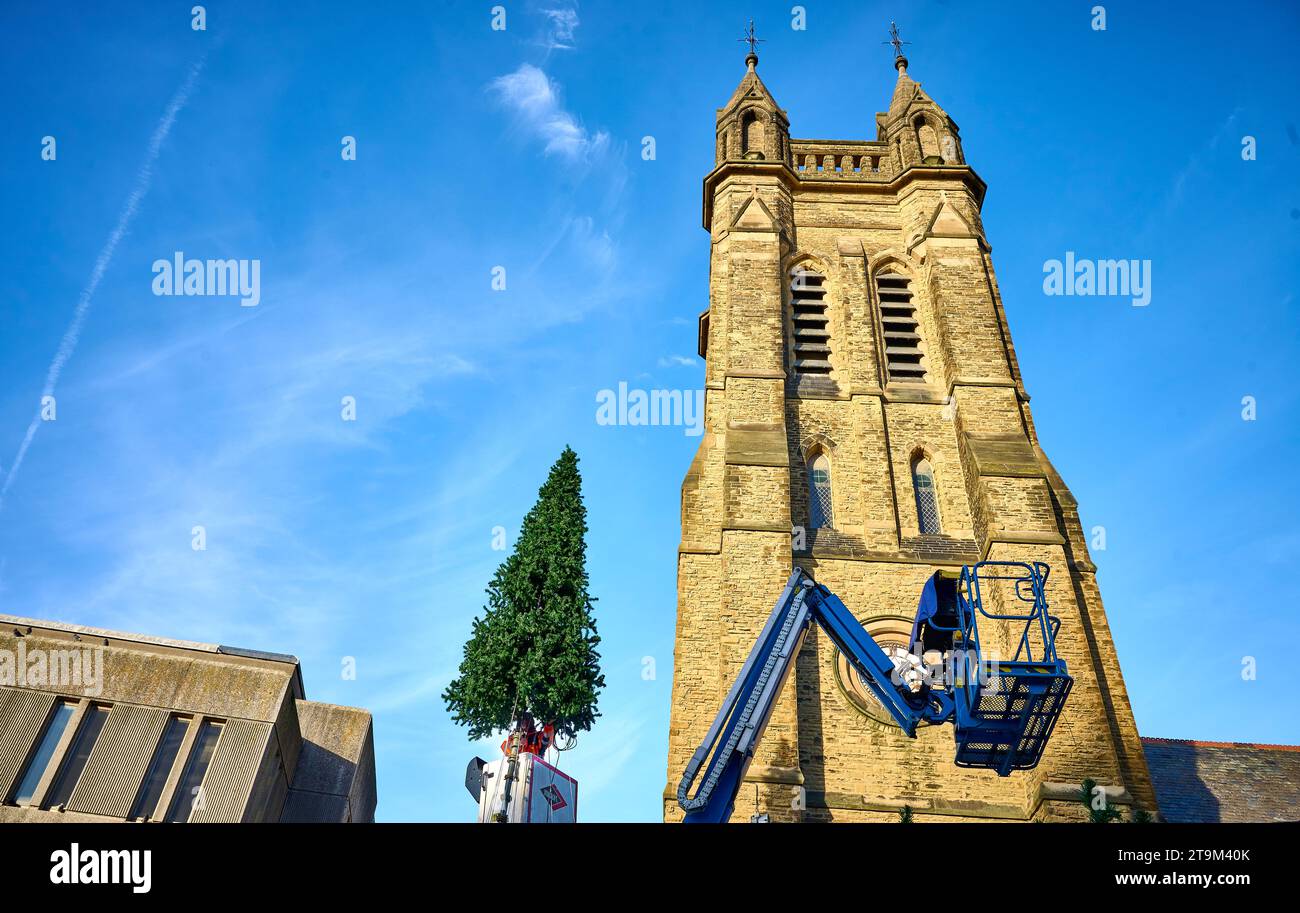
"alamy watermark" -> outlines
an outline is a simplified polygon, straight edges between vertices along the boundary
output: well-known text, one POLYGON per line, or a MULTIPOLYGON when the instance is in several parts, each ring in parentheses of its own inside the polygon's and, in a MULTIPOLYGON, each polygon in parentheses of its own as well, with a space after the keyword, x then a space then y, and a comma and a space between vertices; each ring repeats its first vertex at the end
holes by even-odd
POLYGON ((159 259, 152 263, 153 280, 152 291, 156 296, 241 296, 241 306, 252 307, 260 303, 260 259, 186 259, 182 251, 176 251, 171 260, 159 259))
POLYGON ((646 390, 629 387, 626 381, 620 381, 617 390, 603 389, 596 393, 596 423, 603 426, 668 426, 683 427, 687 436, 700 436, 704 429, 705 390, 646 390))
POLYGON ((49 876, 51 884, 119 884, 131 886, 132 892, 137 894, 148 893, 151 889, 151 850, 137 850, 81 849, 80 844, 73 842, 68 850, 57 850, 50 854, 51 867, 49 876))
POLYGON ((25 641, 19 638, 16 650, 0 649, 0 686, 55 690, 66 693, 78 690, 90 697, 101 695, 103 688, 103 646, 45 650, 38 648, 28 649, 25 641))
POLYGON ((891 682, 896 688, 905 688, 914 695, 924 688, 954 689, 956 682, 976 683, 990 693, 997 693, 1004 687, 999 674, 1000 656, 997 650, 968 650, 957 648, 950 650, 926 650, 919 641, 909 649, 902 646, 886 647, 885 653, 893 665, 890 675, 891 682))
POLYGON ((1142 307, 1151 303, 1151 260, 1100 260, 1078 259, 1073 251, 1067 251, 1063 260, 1053 259, 1044 262, 1043 292, 1049 296, 1128 296, 1134 307, 1142 307))

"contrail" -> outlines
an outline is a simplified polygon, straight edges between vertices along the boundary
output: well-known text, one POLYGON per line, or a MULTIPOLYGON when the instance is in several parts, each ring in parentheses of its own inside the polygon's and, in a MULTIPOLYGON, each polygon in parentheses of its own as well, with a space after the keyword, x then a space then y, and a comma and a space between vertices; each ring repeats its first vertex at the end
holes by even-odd
MULTIPOLYGON (((182 85, 172 97, 150 139, 144 162, 137 173, 135 183, 116 224, 97 257, 88 282, 80 294, 72 320, 62 338, 58 349, 48 369, 42 397, 52 396, 61 372, 74 351, 96 290, 113 257, 119 243, 126 233, 151 185, 155 166, 161 149, 179 113, 186 105, 205 62, 205 56, 192 65, 182 85)), ((13 483, 42 420, 39 409, 30 424, 0 490, 0 506, 13 483)))

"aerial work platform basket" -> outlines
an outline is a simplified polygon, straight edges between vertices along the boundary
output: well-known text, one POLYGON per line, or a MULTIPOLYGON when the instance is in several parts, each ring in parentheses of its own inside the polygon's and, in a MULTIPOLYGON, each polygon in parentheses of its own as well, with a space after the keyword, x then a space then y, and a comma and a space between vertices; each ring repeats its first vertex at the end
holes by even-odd
POLYGON ((919 724, 954 723, 957 766, 990 769, 1002 776, 1037 766, 1072 686, 1065 662, 1057 656, 1055 641, 1060 620, 1048 613, 1045 589, 1050 570, 1044 563, 985 561, 962 569, 960 574, 938 570, 925 584, 917 608, 909 646, 886 653, 838 597, 796 566, 706 734, 685 768, 676 795, 688 823, 729 821, 746 772, 810 627, 819 626, 868 689, 909 737, 916 737, 919 724))
POLYGON ((954 709, 955 765, 966 767, 995 769, 1000 775, 1037 766, 1073 684, 1065 663, 1056 653, 1055 640, 1060 620, 1048 613, 1045 590, 1050 568, 1043 563, 985 561, 962 569, 960 575, 935 574, 924 590, 913 629, 913 642, 920 650, 942 650, 948 653, 954 709), (981 637, 981 618, 986 632, 981 637))

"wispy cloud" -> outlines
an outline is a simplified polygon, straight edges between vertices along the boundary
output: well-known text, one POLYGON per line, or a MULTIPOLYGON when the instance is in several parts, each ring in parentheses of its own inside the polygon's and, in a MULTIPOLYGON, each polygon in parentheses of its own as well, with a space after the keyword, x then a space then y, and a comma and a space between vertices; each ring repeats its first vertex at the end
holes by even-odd
POLYGON ((1175 175, 1169 191, 1161 205, 1153 210, 1145 222, 1138 236, 1139 242, 1146 242, 1155 231, 1167 220, 1173 216, 1182 204, 1189 184, 1205 172, 1208 160, 1212 161, 1220 145, 1232 131, 1242 109, 1238 108, 1233 110, 1205 144, 1191 154, 1183 168, 1175 175))
POLYGON ((557 8, 541 10, 547 21, 547 28, 542 41, 543 45, 549 50, 571 50, 574 46, 576 30, 580 23, 575 5, 557 8))
POLYGON ((603 130, 592 133, 581 124, 576 116, 563 106, 558 85, 540 68, 524 62, 514 72, 495 78, 489 85, 490 90, 502 104, 514 112, 521 127, 541 141, 546 155, 558 155, 568 160, 585 162, 601 156, 609 149, 610 135, 603 130))
MULTIPOLYGON (((637 761, 643 752, 647 720, 653 718, 653 707, 647 694, 637 698, 624 693, 617 712, 603 714, 594 729, 579 736, 577 748, 570 754, 561 755, 560 766, 580 782, 584 806, 590 811, 593 802, 604 811, 595 813, 598 820, 616 820, 624 816, 613 810, 618 807, 607 799, 607 793, 616 788, 630 765, 637 761)), ((586 820, 593 820, 589 811, 586 820)))
POLYGON ((699 363, 697 359, 681 355, 672 355, 659 358, 658 363, 659 367, 663 368, 670 367, 693 367, 699 363))
POLYGON ((558 253, 567 265, 576 256, 584 265, 583 282, 579 288, 565 287, 562 293, 544 296, 544 301, 563 301, 563 306, 555 310, 544 303, 530 307, 531 318, 542 316, 568 321, 580 319, 586 311, 606 305, 616 293, 626 294, 631 282, 621 273, 626 264, 619 254, 618 231, 624 215, 622 201, 629 171, 621 156, 622 144, 613 144, 609 132, 585 128, 580 117, 563 105, 561 85, 535 64, 523 63, 514 71, 491 80, 487 89, 513 116, 515 128, 541 144, 544 156, 560 158, 568 166, 567 180, 555 184, 557 192, 540 198, 552 200, 551 226, 536 245, 525 275, 554 287, 572 278, 572 271, 566 264, 558 273, 546 267, 558 253))
MULTIPOLYGON (((74 352, 96 291, 113 258, 119 244, 127 232, 152 184, 155 166, 162 147, 179 113, 188 102, 204 64, 204 57, 190 67, 184 81, 168 104, 150 139, 144 162, 137 173, 136 180, 117 222, 99 253, 88 282, 81 292, 72 320, 66 330, 47 372, 42 398, 52 396, 64 367, 74 352)), ((42 422, 39 408, 23 438, 15 458, 0 488, 0 510, 42 422)))

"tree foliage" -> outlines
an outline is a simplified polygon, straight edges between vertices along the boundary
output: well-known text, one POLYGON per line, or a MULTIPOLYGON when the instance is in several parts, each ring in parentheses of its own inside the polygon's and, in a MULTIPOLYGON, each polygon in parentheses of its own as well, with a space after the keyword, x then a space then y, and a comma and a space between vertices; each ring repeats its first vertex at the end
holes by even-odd
POLYGON ((1079 799, 1088 810, 1090 823, 1104 824, 1119 820, 1121 816, 1119 809, 1109 803, 1104 790, 1099 790, 1096 782, 1091 779, 1086 779, 1082 782, 1079 794, 1079 799))
POLYGON ((525 712, 541 723, 554 723, 557 732, 570 736, 590 729, 597 715, 597 697, 605 682, 600 670, 597 635, 585 564, 586 515, 576 452, 566 446, 539 492, 539 498, 524 520, 513 553, 500 565, 487 589, 488 602, 482 618, 476 618, 457 676, 442 695, 455 722, 468 726, 470 738, 477 739, 511 727, 525 712))
MULTIPOLYGON (((1104 824, 1123 820, 1121 811, 1107 801, 1104 791, 1099 791, 1095 780, 1086 779, 1082 783, 1077 797, 1088 809, 1088 822, 1104 824)), ((1151 813, 1140 807, 1134 806, 1131 811, 1129 823, 1155 823, 1155 818, 1151 813)))

